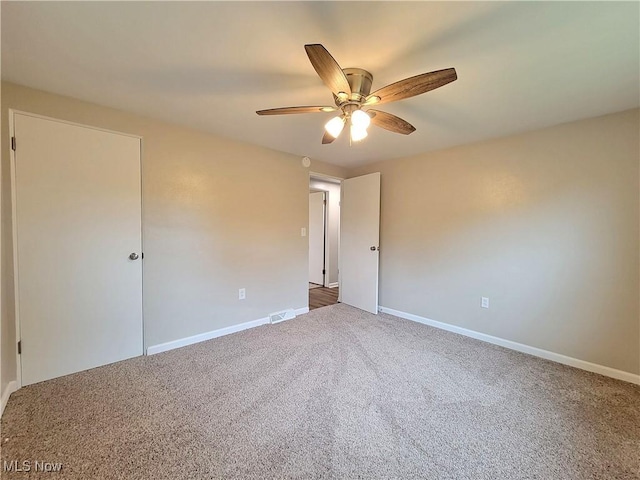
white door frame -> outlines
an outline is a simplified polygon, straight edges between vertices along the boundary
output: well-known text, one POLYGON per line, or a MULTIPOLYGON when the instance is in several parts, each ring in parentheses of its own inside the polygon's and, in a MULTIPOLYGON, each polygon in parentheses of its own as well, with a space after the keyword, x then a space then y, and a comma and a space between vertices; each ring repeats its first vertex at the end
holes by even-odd
MULTIPOLYGON (((331 198, 331 192, 329 192, 320 188, 321 189, 317 189, 325 192, 325 198, 327 201, 327 205, 325 205, 325 269, 327 272, 324 278, 324 286, 329 287, 330 283, 329 270, 326 265, 329 261, 331 250, 330 251, 329 232, 329 216, 330 216, 328 208, 329 198, 331 198)), ((313 179, 326 180, 332 183, 339 182, 341 193, 342 191, 342 184, 344 180, 343 178, 328 175, 311 171, 309 173, 309 182, 313 179)), ((340 286, 340 262, 339 258, 340 240, 340 221, 338 224, 338 252, 336 252, 338 256, 338 289, 340 286)), ((340 300, 340 289, 338 293, 339 297, 338 300, 340 300)))
MULTIPOLYGON (((328 214, 327 201, 329 192, 322 189, 315 189, 314 193, 310 191, 310 195, 317 193, 323 193, 323 246, 322 250, 323 258, 322 267, 323 271, 322 278, 322 286, 328 286, 328 274, 327 267, 328 251, 329 247, 328 242, 328 214)), ((307 235, 310 240, 311 235, 310 221, 307 235)), ((309 246, 309 260, 311 257, 311 250, 309 246)), ((314 283, 309 280, 309 283, 314 283)))
POLYGON ((329 281, 329 268, 328 264, 329 260, 329 253, 330 249, 329 240, 329 227, 328 223, 329 213, 329 202, 330 192, 322 190, 323 192, 323 273, 323 287, 328 287, 329 281))
MULTIPOLYGON (((21 338, 21 334, 19 292, 19 282, 18 255, 17 246, 18 242, 17 233, 17 206, 15 150, 10 147, 11 204, 12 226, 12 235, 13 273, 15 330, 16 360, 16 374, 17 388, 22 388, 22 373, 21 356, 18 352, 17 345, 21 338)), ((140 157, 141 181, 142 183, 142 149, 143 137, 136 135, 92 126, 64 120, 14 109, 9 109, 9 143, 14 136, 15 131, 14 122, 14 118, 16 114, 47 120, 109 133, 117 134, 139 139, 141 147, 140 157)), ((143 340, 142 351, 145 352, 144 347, 144 300, 142 306, 142 336, 143 340)), ((141 236, 142 252, 144 252, 144 238, 141 217, 141 236)), ((144 261, 142 267, 143 274, 142 276, 144 281, 144 261)), ((142 201, 142 186, 141 184, 141 203, 142 201)), ((142 293, 144 296, 144 288, 142 293)))

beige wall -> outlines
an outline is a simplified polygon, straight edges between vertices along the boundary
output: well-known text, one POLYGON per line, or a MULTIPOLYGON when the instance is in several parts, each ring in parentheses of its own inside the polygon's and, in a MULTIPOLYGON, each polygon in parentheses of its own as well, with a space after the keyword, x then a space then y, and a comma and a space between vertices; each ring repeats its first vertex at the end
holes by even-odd
MULTIPOLYGON (((378 164, 349 171, 313 160, 311 171, 344 178, 375 171, 382 172, 381 262, 380 299, 381 305, 633 373, 640 373, 639 278, 639 157, 639 110, 634 110, 496 140, 378 164), (489 296, 491 309, 480 309, 480 296, 489 296)), ((145 341, 148 346, 263 317, 272 311, 307 305, 307 238, 300 237, 300 227, 307 225, 309 178, 298 157, 245 144, 64 97, 2 83, 2 119, 11 108, 143 136, 143 175, 145 275, 145 341), (238 302, 236 289, 246 287, 248 300, 238 302)), ((8 130, 6 120, 2 124, 2 390, 15 376, 15 359, 8 130)))
POLYGON ((639 165, 640 159, 639 110, 632 110, 501 139, 398 160, 388 161, 351 171, 351 177, 380 170, 382 177, 380 288, 380 305, 636 374, 640 372, 639 271, 639 165), (490 297, 490 309, 480 309, 481 296, 490 297))
MULTIPOLYGON (((309 170, 302 166, 300 157, 232 141, 119 111, 7 83, 2 83, 2 118, 7 119, 10 108, 103 128, 143 136, 143 209, 145 346, 149 346, 257 319, 288 307, 298 308, 307 306, 308 238, 300 236, 300 228, 307 225, 308 207, 309 170), (246 288, 247 299, 241 302, 237 299, 240 287, 246 288)), ((15 379, 15 348, 9 158, 7 121, 2 123, 2 174, 3 178, 2 253, 2 392, 10 380, 15 379)), ((313 169, 329 175, 346 176, 342 168, 313 161, 313 169)))
POLYGON ((324 162, 317 160, 312 160, 310 168, 310 175, 317 173, 325 176, 332 177, 336 179, 342 179, 346 178, 349 172, 347 168, 324 162))

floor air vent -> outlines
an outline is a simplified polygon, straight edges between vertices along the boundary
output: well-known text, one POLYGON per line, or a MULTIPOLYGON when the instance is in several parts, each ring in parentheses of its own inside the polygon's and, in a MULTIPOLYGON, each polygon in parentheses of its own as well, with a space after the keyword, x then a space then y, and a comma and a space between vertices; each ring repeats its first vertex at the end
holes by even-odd
POLYGON ((288 309, 282 311, 273 313, 269 315, 270 322, 273 324, 283 321, 295 318, 296 316, 294 309, 288 309))

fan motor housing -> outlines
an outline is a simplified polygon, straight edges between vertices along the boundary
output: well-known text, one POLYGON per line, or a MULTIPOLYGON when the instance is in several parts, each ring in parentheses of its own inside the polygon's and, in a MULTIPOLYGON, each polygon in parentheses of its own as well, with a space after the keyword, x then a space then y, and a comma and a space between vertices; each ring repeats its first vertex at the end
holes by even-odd
POLYGON ((357 68, 345 68, 343 71, 351 88, 352 93, 348 100, 358 102, 364 102, 366 98, 370 93, 373 77, 371 73, 363 69, 357 68))

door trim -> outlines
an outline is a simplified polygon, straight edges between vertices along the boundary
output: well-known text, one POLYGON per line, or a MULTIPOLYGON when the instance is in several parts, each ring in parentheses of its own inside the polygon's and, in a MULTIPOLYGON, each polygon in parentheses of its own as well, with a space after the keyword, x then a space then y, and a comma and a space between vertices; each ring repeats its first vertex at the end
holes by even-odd
POLYGON ((328 287, 329 275, 328 261, 329 259, 329 239, 328 212, 328 203, 329 191, 323 191, 323 287, 328 287))
MULTIPOLYGON (((16 151, 10 148, 10 182, 11 204, 12 243, 14 304, 16 364, 16 375, 17 389, 22 388, 22 371, 21 356, 18 352, 17 344, 21 339, 21 333, 19 291, 18 238, 17 225, 17 202, 16 179, 16 151)), ((9 143, 15 132, 15 115, 23 115, 89 129, 140 139, 140 161, 141 181, 142 183, 142 150, 143 136, 130 134, 92 126, 9 108, 9 143)), ((142 334, 143 344, 141 348, 144 353, 144 290, 142 285, 142 334)), ((144 240, 142 224, 143 219, 141 217, 141 237, 142 251, 144 251, 144 240)), ((142 268, 142 278, 144 283, 144 262, 142 268)), ((141 203, 142 199, 142 184, 141 186, 141 203)))
MULTIPOLYGON (((323 218, 322 223, 322 228, 323 232, 322 239, 323 242, 322 247, 322 286, 326 287, 328 282, 329 274, 327 273, 328 269, 327 265, 328 255, 328 225, 327 220, 328 216, 327 199, 329 192, 321 189, 314 189, 314 191, 309 193, 309 207, 311 204, 311 195, 322 193, 323 197, 322 214, 323 218)), ((311 250, 310 246, 311 240, 311 215, 309 212, 309 218, 307 235, 309 239, 308 255, 309 261, 311 258, 311 250)), ((311 282, 311 275, 309 275, 309 282, 317 285, 317 282, 311 282)))

